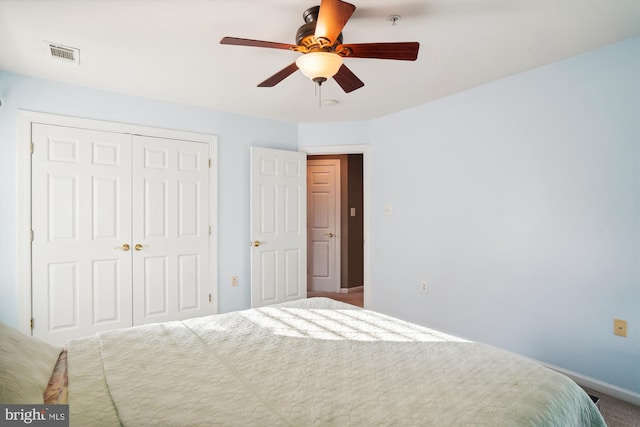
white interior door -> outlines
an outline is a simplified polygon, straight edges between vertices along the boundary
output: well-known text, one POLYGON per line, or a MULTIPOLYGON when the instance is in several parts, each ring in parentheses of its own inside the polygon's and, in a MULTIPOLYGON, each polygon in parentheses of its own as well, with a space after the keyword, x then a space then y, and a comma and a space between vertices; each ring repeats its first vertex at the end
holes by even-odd
POLYGON ((251 253, 251 296, 252 308, 306 297, 307 286, 306 225, 306 153, 251 147, 250 213, 252 246, 251 253))
POLYGON ((339 272, 340 250, 340 159, 323 159, 321 160, 307 160, 307 176, 308 198, 307 210, 308 242, 308 290, 318 292, 340 292, 340 276, 339 272))
POLYGON ((131 231, 131 183, 130 179, 131 157, 131 136, 124 134, 39 124, 34 124, 32 128, 33 155, 32 160, 32 296, 33 336, 61 345, 70 338, 93 334, 103 330, 131 326, 132 318, 131 279, 130 243, 131 231))
POLYGON ((142 136, 133 136, 133 235, 132 244, 133 266, 133 325, 183 319, 210 314, 209 292, 210 259, 209 236, 209 144, 142 136))

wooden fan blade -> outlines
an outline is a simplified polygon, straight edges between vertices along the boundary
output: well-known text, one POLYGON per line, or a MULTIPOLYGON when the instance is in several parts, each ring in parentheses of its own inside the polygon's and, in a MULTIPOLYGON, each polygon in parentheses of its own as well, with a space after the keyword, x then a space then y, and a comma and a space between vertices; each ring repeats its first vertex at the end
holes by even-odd
POLYGON ((294 62, 257 85, 259 87, 272 87, 279 83, 287 77, 297 71, 298 67, 295 62, 294 62))
POLYGON ((336 51, 345 50, 351 51, 345 57, 382 59, 414 61, 418 58, 419 42, 391 42, 389 43, 375 43, 353 44, 345 44, 337 47, 336 51))
POLYGON ((283 43, 248 39, 232 37, 225 37, 221 39, 220 44, 232 45, 247 46, 256 47, 271 48, 289 50, 297 46, 290 44, 283 43))
POLYGON ((354 5, 340 0, 322 0, 321 2, 315 30, 315 37, 328 39, 331 46, 335 42, 345 25, 352 15, 356 8, 354 5))
POLYGON ((345 93, 349 93, 364 86, 364 83, 348 68, 343 64, 337 73, 333 78, 338 83, 345 93))

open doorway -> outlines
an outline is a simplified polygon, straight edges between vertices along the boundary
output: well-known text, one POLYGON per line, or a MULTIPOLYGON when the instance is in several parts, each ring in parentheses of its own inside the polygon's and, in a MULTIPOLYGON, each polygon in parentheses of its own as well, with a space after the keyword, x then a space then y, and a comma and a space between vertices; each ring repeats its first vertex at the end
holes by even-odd
POLYGON ((345 154, 311 155, 307 158, 308 242, 307 250, 308 256, 308 297, 325 296, 359 306, 364 306, 365 269, 364 242, 364 166, 363 153, 345 154))

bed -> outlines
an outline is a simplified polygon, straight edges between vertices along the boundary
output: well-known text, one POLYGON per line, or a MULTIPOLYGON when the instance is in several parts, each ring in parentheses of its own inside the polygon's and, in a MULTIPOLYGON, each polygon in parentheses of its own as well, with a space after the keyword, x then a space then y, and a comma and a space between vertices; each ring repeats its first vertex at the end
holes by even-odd
POLYGON ((67 343, 65 352, 3 328, 1 404, 15 398, 37 398, 37 386, 30 396, 19 396, 7 385, 6 371, 22 348, 14 343, 7 349, 9 340, 28 340, 27 346, 38 346, 38 352, 31 348, 26 350, 48 361, 41 368, 47 378, 38 380, 48 404, 69 403, 71 426, 250 426, 426 426, 605 426, 603 419, 588 395, 569 378, 531 361, 493 347, 469 341, 368 310, 324 298, 314 298, 213 316, 111 331, 67 343))

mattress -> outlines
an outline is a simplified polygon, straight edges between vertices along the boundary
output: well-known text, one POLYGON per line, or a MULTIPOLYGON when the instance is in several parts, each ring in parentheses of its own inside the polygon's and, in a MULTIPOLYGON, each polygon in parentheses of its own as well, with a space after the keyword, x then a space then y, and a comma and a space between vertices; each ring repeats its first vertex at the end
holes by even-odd
POLYGON ((372 311, 324 298, 313 298, 283 304, 175 322, 149 325, 107 332, 86 339, 70 341, 67 346, 68 392, 71 426, 183 426, 191 425, 250 426, 399 426, 605 426, 604 421, 588 395, 569 378, 531 361, 489 346, 465 340, 372 311))

